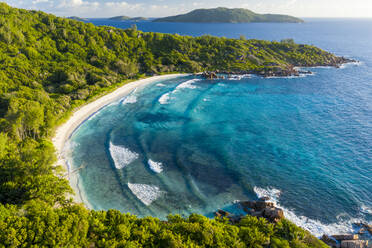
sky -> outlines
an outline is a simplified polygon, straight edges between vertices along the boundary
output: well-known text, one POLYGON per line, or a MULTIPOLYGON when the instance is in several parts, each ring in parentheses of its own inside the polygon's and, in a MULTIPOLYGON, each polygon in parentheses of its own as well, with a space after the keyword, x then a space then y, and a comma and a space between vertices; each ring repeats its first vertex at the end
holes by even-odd
POLYGON ((372 18, 372 0, 0 0, 5 2, 14 7, 29 9, 36 9, 62 16, 97 17, 109 17, 123 15, 134 17, 140 16, 147 17, 160 17, 186 13, 194 9, 201 8, 227 7, 230 8, 246 8, 259 13, 265 13, 286 14, 301 17, 341 17, 372 18))

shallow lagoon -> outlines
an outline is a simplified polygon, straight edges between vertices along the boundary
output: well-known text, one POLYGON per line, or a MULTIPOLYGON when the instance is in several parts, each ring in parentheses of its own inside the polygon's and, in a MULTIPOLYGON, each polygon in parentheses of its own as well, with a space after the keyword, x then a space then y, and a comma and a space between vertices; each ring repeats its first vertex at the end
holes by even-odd
MULTIPOLYGON (((210 216, 215 209, 224 207, 230 209, 234 200, 250 199, 263 195, 271 195, 286 211, 286 216, 318 235, 327 232, 341 232, 350 228, 352 223, 358 221, 372 221, 372 89, 371 85, 372 71, 371 20, 313 20, 305 24, 245 24, 239 29, 224 29, 227 37, 237 37, 242 34, 271 40, 292 37, 299 42, 314 44, 338 54, 361 60, 361 65, 348 65, 341 69, 329 68, 312 69, 316 75, 299 78, 271 78, 247 77, 236 80, 205 81, 198 78, 190 77, 158 82, 136 91, 120 101, 112 104, 86 121, 72 136, 70 164, 76 169, 79 186, 85 200, 95 209, 115 208, 142 216, 151 215, 163 218, 169 213, 187 214, 197 212, 210 216)), ((190 29, 182 29, 182 24, 179 32, 189 34, 190 29)))

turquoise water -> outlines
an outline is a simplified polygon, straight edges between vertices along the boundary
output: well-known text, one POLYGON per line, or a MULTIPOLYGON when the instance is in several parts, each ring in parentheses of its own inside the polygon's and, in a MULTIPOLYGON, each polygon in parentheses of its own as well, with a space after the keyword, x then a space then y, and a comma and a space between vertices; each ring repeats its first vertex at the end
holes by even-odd
MULTIPOLYGON (((263 195, 270 195, 285 211, 287 217, 316 234, 343 232, 353 229, 352 223, 360 221, 372 222, 372 69, 372 50, 367 40, 355 41, 353 48, 345 45, 353 43, 350 37, 341 41, 334 46, 338 53, 361 60, 360 64, 350 64, 341 69, 331 68, 312 68, 315 75, 297 78, 262 78, 254 76, 210 81, 191 76, 158 82, 136 90, 125 98, 106 107, 81 125, 70 139, 70 164, 78 181, 79 188, 85 202, 95 209, 108 209, 112 208, 142 216, 155 216, 163 218, 170 213, 188 214, 195 212, 210 216, 216 209, 221 208, 237 211, 233 206, 235 200, 253 199, 263 195)), ((316 40, 326 46, 335 41, 320 35, 316 40)))

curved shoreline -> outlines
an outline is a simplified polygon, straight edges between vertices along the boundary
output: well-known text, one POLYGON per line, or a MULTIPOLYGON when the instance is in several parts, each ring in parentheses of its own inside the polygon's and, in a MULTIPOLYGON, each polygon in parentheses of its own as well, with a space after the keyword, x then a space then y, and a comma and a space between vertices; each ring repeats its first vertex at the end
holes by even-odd
POLYGON ((148 78, 142 79, 128 83, 120 87, 114 91, 108 94, 101 97, 94 101, 82 106, 75 111, 66 122, 61 125, 57 128, 54 136, 52 139, 53 145, 55 146, 57 154, 57 160, 56 165, 62 165, 66 169, 67 173, 67 178, 69 181, 70 185, 74 191, 73 197, 76 202, 83 203, 89 208, 87 205, 87 201, 83 201, 81 193, 76 181, 73 186, 71 175, 70 167, 64 153, 65 144, 69 139, 74 132, 81 124, 92 116, 92 115, 111 103, 124 97, 129 94, 138 87, 142 86, 159 81, 160 81, 191 75, 189 74, 170 74, 168 75, 155 76, 148 78))

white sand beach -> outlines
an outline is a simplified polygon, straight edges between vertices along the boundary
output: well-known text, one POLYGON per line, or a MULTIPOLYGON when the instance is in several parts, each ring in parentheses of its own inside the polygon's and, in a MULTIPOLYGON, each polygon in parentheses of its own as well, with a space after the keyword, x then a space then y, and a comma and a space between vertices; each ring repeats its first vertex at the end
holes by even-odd
MULTIPOLYGON (((126 84, 112 92, 104 96, 77 109, 67 121, 56 129, 56 133, 52 141, 57 151, 57 159, 58 157, 57 165, 62 165, 67 171, 68 178, 72 187, 75 191, 78 190, 76 186, 76 182, 71 182, 70 171, 64 152, 65 143, 67 142, 71 135, 79 126, 82 123, 92 115, 104 107, 111 103, 124 97, 130 93, 138 87, 146 85, 155 82, 174 78, 182 76, 186 76, 190 74, 172 74, 168 75, 155 76, 148 78, 139 80, 126 84)), ((78 196, 78 192, 75 192, 76 194, 75 200, 78 202, 82 202, 81 196, 78 196)))

